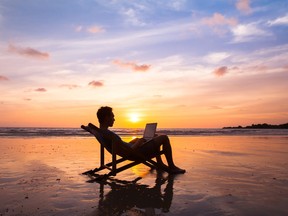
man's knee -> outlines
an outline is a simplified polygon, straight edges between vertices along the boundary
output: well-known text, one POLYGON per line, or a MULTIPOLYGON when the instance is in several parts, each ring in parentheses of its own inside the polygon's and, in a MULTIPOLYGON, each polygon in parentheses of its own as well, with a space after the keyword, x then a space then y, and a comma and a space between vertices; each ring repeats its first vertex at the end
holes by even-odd
POLYGON ((160 135, 161 139, 163 143, 169 142, 169 137, 166 135, 160 135))

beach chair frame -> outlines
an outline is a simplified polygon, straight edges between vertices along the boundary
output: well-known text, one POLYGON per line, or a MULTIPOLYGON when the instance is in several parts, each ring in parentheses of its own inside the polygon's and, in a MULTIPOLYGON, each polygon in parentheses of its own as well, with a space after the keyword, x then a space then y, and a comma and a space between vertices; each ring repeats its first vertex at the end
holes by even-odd
POLYGON ((148 158, 136 150, 124 145, 117 145, 112 141, 112 149, 108 149, 99 131, 100 129, 91 123, 89 123, 88 126, 81 125, 81 128, 95 136, 100 145, 100 166, 94 169, 87 171, 82 174, 84 174, 97 177, 100 181, 104 176, 106 178, 112 176, 116 176, 118 173, 130 168, 141 163, 153 169, 159 169, 164 170, 158 166, 157 162, 152 159, 158 155, 160 156, 164 153, 162 149, 157 155, 153 155, 148 158), (108 163, 105 163, 105 148, 112 156, 112 161, 108 163), (105 169, 107 169, 111 172, 102 175, 96 173, 105 169), (130 161, 129 163, 124 165, 119 165, 125 161, 130 161), (116 159, 118 155, 120 158, 116 159))

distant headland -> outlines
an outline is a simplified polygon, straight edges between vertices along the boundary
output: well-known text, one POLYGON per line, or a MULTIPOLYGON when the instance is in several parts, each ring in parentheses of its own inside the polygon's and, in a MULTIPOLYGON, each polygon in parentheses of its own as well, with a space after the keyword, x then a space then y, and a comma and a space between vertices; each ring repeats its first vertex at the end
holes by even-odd
POLYGON ((249 126, 241 127, 243 126, 231 127, 223 127, 223 129, 288 129, 288 123, 285 124, 273 125, 265 123, 261 124, 253 124, 249 126))

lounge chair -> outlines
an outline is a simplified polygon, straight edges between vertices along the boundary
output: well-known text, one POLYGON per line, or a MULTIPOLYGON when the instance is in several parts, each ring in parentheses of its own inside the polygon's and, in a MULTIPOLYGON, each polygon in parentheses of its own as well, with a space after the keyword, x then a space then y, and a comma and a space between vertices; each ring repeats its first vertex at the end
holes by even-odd
POLYGON ((112 142, 112 148, 105 144, 98 127, 89 122, 88 126, 81 125, 81 128, 93 135, 94 135, 100 144, 100 167, 84 172, 83 174, 91 175, 96 177, 100 180, 104 177, 106 178, 112 176, 116 176, 117 172, 118 173, 134 166, 141 163, 153 169, 164 169, 159 167, 156 161, 151 159, 157 156, 163 154, 163 151, 161 151, 156 155, 150 155, 149 157, 145 156, 136 150, 124 145, 117 145, 112 142), (106 163, 105 165, 104 150, 105 148, 112 156, 112 162, 106 163), (105 169, 111 170, 108 174, 101 175, 96 173, 105 169), (118 167, 119 164, 127 160, 131 162, 118 167), (117 159, 117 156, 121 157, 117 159))

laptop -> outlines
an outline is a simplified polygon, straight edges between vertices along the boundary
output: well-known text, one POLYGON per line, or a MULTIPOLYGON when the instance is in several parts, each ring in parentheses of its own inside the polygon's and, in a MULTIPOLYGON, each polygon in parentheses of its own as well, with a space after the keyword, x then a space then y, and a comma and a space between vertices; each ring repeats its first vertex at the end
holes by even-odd
POLYGON ((146 142, 152 139, 153 138, 154 138, 156 132, 157 124, 158 123, 147 123, 143 134, 143 138, 147 141, 146 142))

